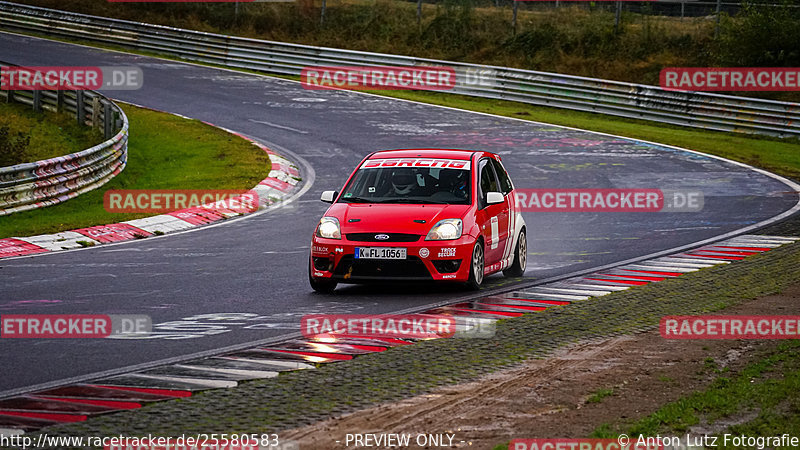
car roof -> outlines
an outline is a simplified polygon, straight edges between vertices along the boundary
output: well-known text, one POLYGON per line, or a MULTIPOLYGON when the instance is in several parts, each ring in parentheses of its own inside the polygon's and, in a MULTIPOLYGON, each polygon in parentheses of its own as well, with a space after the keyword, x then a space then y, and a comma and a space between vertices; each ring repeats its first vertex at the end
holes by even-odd
MULTIPOLYGON (((373 153, 369 158, 370 159, 403 158, 416 158, 420 157, 427 158, 443 158, 461 160, 470 160, 472 156, 477 151, 473 150, 453 149, 406 149, 384 150, 373 153)), ((486 153, 488 152, 478 151, 480 153, 486 153)))

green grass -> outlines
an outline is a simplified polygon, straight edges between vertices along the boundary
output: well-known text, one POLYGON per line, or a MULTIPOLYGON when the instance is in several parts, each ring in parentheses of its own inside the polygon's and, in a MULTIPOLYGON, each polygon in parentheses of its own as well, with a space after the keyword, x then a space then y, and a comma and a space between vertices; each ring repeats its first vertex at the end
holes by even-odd
MULTIPOLYGON (((591 437, 604 438, 614 438, 622 431, 633 437, 642 436, 655 436, 684 435, 690 427, 698 424, 712 427, 722 419, 736 424, 721 427, 720 435, 726 433, 749 436, 770 436, 781 435, 787 431, 800 429, 800 360, 798 356, 800 342, 788 341, 783 343, 770 355, 750 364, 737 374, 732 375, 726 370, 719 371, 713 363, 706 364, 710 371, 718 376, 706 390, 689 394, 678 400, 665 405, 655 412, 628 426, 621 424, 604 424, 595 429, 591 437)), ((717 443, 717 448, 735 448, 730 442, 726 446, 721 439, 717 443)))
POLYGON ((0 166, 7 166, 27 162, 37 161, 80 151, 103 142, 103 137, 100 131, 89 127, 79 126, 74 118, 68 115, 49 112, 37 113, 29 106, 17 104, 0 103, 0 128, 7 128, 9 135, 13 137, 22 136, 30 136, 30 141, 22 155, 0 155, 0 166))
POLYGON ((0 217, 0 237, 36 235, 101 224, 112 223, 149 216, 153 214, 127 214, 106 212, 103 205, 103 195, 106 190, 115 189, 249 189, 269 174, 269 160, 265 152, 243 139, 195 120, 189 120, 169 114, 123 105, 130 122, 130 133, 128 163, 124 171, 102 187, 55 206, 0 217))
POLYGON ((588 397, 587 403, 600 403, 605 398, 614 394, 614 390, 610 388, 601 388, 588 397))

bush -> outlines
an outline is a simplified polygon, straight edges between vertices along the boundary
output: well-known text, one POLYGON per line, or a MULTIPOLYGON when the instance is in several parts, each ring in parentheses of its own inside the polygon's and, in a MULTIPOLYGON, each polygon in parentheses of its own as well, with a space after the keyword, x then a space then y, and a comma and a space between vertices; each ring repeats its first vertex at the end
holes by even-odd
POLYGON ((800 9, 787 0, 777 5, 772 1, 767 4, 747 2, 734 20, 725 20, 721 28, 720 41, 720 65, 751 67, 795 67, 800 65, 800 9))
POLYGON ((0 167, 10 166, 26 162, 28 162, 28 146, 30 142, 30 136, 22 133, 17 133, 14 137, 10 134, 9 127, 0 127, 0 167))

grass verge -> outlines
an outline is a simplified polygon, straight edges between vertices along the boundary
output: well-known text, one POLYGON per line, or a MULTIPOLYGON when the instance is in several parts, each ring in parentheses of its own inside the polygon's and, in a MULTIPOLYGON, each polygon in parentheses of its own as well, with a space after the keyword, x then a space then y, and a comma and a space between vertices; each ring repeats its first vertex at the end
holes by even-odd
MULTIPOLYGON (((593 433, 591 437, 604 438, 616 438, 618 434, 624 432, 635 439, 640 436, 679 436, 684 443, 686 432, 692 434, 692 426, 718 430, 708 435, 719 437, 714 448, 742 448, 731 439, 725 439, 724 434, 735 436, 780 436, 788 430, 800 430, 800 356, 800 342, 790 341, 781 344, 768 356, 750 364, 737 374, 731 376, 726 369, 712 368, 718 375, 708 389, 690 394, 674 402, 665 405, 655 412, 627 426, 617 423, 600 425, 593 433)), ((776 448, 785 448, 778 446, 769 446, 776 448)))
POLYGON ((33 111, 31 107, 19 104, 0 103, 0 129, 4 129, 10 139, 30 139, 28 143, 17 151, 0 154, 0 167, 41 160, 77 152, 93 146, 103 142, 102 133, 96 129, 78 125, 73 117, 63 114, 58 114, 47 111, 40 113, 33 111))
POLYGON ((105 191, 111 189, 249 189, 268 175, 271 166, 267 154, 244 139, 198 121, 131 106, 121 105, 130 121, 130 134, 127 166, 123 172, 102 187, 60 204, 41 209, 23 212, 0 218, 0 238, 48 233, 101 224, 112 223, 153 215, 149 214, 108 213, 104 208, 103 197, 105 191))

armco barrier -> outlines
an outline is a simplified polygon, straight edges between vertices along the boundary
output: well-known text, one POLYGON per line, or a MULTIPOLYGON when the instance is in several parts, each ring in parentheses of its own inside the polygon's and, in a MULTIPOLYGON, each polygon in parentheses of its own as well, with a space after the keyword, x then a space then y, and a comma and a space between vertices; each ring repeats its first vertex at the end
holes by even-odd
POLYGON ((671 91, 652 86, 534 71, 348 50, 283 43, 229 36, 86 15, 0 1, 0 29, 23 32, 44 33, 50 36, 77 39, 159 53, 194 61, 279 74, 299 75, 304 66, 448 66, 454 68, 458 76, 458 84, 450 92, 477 97, 498 99, 598 113, 712 130, 758 134, 782 137, 800 137, 800 108, 798 104, 707 93, 671 91))
MULTIPOLYGON (((104 134, 105 142, 80 152, 40 161, 0 168, 0 216, 55 204, 101 186, 123 170, 127 161, 128 121, 123 111, 109 99, 96 92, 87 90, 32 91, 0 90, 0 101, 30 105, 37 110, 47 110, 66 113, 75 117, 78 123, 99 128, 104 134)), ((12 65, 0 62, 3 67, 12 65)))

